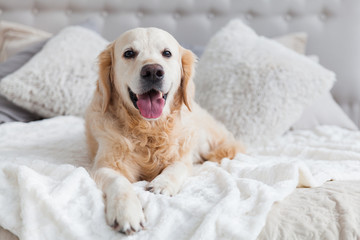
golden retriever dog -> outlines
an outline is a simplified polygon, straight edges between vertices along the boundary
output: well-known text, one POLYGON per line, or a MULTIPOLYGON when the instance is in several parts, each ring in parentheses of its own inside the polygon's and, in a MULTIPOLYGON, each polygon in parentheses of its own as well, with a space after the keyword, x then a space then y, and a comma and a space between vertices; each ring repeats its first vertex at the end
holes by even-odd
POLYGON ((96 90, 92 101, 86 113, 86 131, 90 155, 94 159, 92 173, 94 179, 99 188, 103 191, 105 199, 106 217, 108 224, 118 231, 128 234, 139 231, 144 227, 145 219, 142 206, 131 184, 140 180, 148 181, 147 190, 157 194, 172 196, 178 192, 187 176, 191 173, 193 164, 206 160, 219 162, 223 158, 233 158, 237 152, 243 152, 242 146, 224 126, 216 121, 204 110, 194 102, 194 92, 195 88, 193 80, 195 63, 196 59, 192 52, 180 46, 178 42, 167 32, 156 28, 137 28, 126 32, 108 46, 99 56, 99 77, 96 90))

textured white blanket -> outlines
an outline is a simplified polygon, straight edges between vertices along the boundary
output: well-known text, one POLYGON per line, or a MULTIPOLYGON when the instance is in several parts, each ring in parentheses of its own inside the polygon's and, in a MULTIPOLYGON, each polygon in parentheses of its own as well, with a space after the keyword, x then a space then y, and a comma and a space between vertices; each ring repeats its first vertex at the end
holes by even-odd
MULTIPOLYGON (((202 165, 196 166, 193 176, 189 177, 178 195, 171 197, 153 194, 144 190, 145 182, 140 182, 133 184, 144 207, 147 220, 146 230, 130 236, 129 239, 255 239, 264 225, 272 204, 285 198, 299 185, 308 186, 317 186, 330 179, 339 180, 360 180, 360 132, 353 132, 334 127, 321 127, 311 131, 300 131, 291 133, 265 147, 250 150, 249 155, 238 155, 235 160, 224 159, 220 165, 208 162, 202 165)), ((87 158, 83 123, 83 119, 72 117, 59 117, 52 119, 30 123, 9 123, 0 126, 0 225, 23 239, 121 239, 127 237, 113 231, 105 224, 104 206, 101 193, 85 169, 90 164, 87 158)))

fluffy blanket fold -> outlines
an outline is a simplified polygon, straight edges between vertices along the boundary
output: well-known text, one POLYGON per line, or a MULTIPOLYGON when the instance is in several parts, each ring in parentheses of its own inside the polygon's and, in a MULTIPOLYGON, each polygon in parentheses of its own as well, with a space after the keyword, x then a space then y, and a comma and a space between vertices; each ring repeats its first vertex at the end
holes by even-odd
POLYGON ((290 133, 266 146, 253 149, 246 155, 239 154, 234 160, 225 159, 219 164, 209 162, 195 167, 193 175, 189 177, 178 195, 171 197, 153 194, 144 190, 145 181, 135 183, 134 187, 144 207, 147 220, 146 230, 127 237, 114 231, 106 225, 102 195, 85 169, 91 164, 87 159, 83 119, 67 116, 29 123, 11 123, 0 125, 0 225, 23 239, 181 239, 256 239, 265 223, 268 214, 274 202, 280 201, 292 193, 297 186, 316 187, 328 180, 360 180, 360 132, 349 131, 335 127, 320 127, 311 131, 298 131, 290 133))

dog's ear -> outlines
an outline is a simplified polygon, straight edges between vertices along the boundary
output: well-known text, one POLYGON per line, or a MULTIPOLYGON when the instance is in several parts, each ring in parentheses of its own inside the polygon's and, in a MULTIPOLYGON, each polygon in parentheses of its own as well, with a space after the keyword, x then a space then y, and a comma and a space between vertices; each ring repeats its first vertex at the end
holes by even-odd
POLYGON ((113 80, 113 75, 114 53, 114 44, 112 43, 107 46, 107 48, 102 52, 101 52, 98 58, 99 64, 99 78, 97 84, 97 89, 100 94, 102 98, 102 111, 105 112, 107 108, 110 101, 111 95, 111 91, 113 80))
POLYGON ((196 57, 194 53, 189 50, 183 48, 181 49, 182 57, 181 55, 182 69, 181 83, 183 102, 191 112, 191 103, 195 93, 195 85, 193 81, 195 70, 196 57))

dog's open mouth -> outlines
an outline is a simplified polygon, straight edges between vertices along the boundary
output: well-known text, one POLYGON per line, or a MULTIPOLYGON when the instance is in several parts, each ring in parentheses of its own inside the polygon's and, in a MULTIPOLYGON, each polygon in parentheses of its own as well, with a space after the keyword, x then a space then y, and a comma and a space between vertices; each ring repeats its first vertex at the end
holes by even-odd
POLYGON ((161 115, 166 102, 167 94, 165 94, 160 91, 153 89, 145 93, 141 94, 137 94, 133 93, 129 87, 128 89, 129 93, 131 101, 132 101, 135 108, 139 109, 140 113, 144 118, 151 119, 155 119, 160 117, 161 115))

